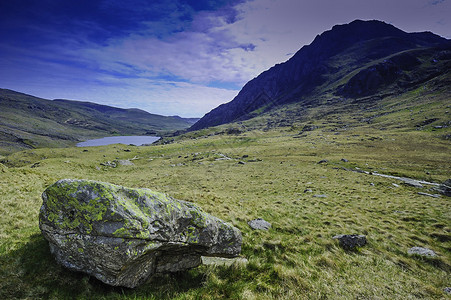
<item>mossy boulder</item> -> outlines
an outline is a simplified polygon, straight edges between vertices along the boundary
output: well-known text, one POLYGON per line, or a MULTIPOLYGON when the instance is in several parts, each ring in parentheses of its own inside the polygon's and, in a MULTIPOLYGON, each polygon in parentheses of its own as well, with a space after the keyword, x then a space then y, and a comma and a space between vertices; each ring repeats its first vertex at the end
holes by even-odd
POLYGON ((42 195, 43 201, 39 217, 40 228, 45 238, 49 241, 50 249, 58 262, 69 269, 85 272, 108 284, 116 286, 135 287, 143 282, 154 273, 179 271, 198 266, 201 262, 201 256, 235 257, 240 253, 242 240, 240 230, 215 217, 208 214, 192 203, 173 199, 164 194, 147 189, 134 189, 95 181, 63 179, 48 187, 42 195))

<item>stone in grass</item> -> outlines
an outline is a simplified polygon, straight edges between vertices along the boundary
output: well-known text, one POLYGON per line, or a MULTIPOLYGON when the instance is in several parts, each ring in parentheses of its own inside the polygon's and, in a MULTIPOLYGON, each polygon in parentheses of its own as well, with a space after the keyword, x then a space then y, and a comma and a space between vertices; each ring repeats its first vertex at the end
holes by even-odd
POLYGON ((145 189, 134 189, 96 181, 64 179, 57 182, 46 189, 42 195, 43 201, 39 216, 40 230, 49 243, 51 251, 58 263, 72 270, 83 272, 93 276, 109 285, 133 288, 144 282, 150 276, 156 273, 180 271, 201 265, 201 256, 237 257, 241 250, 242 236, 238 229, 206 213, 192 203, 172 199, 164 194, 145 189))
POLYGON ((432 250, 427 248, 419 247, 413 247, 408 250, 408 254, 413 254, 423 256, 428 256, 435 257, 436 255, 436 253, 432 250))
POLYGON ((445 287, 443 290, 445 293, 450 294, 451 294, 451 287, 445 287))
POLYGON ((248 224, 252 229, 257 230, 269 230, 267 229, 271 228, 271 223, 268 222, 261 218, 257 218, 257 219, 252 220, 248 222, 248 224))
POLYGON ((129 160, 116 160, 118 161, 114 161, 116 162, 120 165, 125 166, 134 166, 134 163, 129 160))
POLYGON ((350 235, 342 234, 340 235, 334 236, 333 239, 338 239, 339 243, 340 246, 344 249, 349 250, 353 250, 357 247, 361 247, 367 244, 366 235, 360 235, 354 234, 350 235))
POLYGON ((413 179, 407 178, 401 178, 401 179, 405 185, 406 185, 418 188, 423 188, 423 185, 418 181, 413 179))

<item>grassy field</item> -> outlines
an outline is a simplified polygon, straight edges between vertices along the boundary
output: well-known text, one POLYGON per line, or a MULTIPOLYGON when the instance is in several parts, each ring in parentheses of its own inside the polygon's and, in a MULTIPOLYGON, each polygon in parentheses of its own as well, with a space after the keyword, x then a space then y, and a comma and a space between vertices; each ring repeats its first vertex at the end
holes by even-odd
POLYGON ((0 170, 0 298, 157 299, 165 298, 186 299, 213 299, 224 298, 247 299, 405 299, 427 298, 440 299, 449 297, 442 289, 451 286, 451 204, 448 197, 435 198, 419 195, 417 191, 428 192, 428 187, 419 189, 403 185, 400 181, 343 170, 357 168, 437 182, 441 182, 451 177, 451 141, 440 138, 450 130, 375 130, 367 126, 332 131, 330 125, 300 134, 299 125, 268 130, 253 130, 235 134, 214 134, 214 130, 191 133, 191 138, 177 139, 171 144, 141 147, 122 145, 113 145, 100 147, 26 150, 3 158, 0 170), (249 264, 227 267, 202 266, 185 272, 155 276, 137 289, 112 288, 84 274, 70 272, 56 264, 38 228, 38 213, 42 202, 40 195, 47 186, 62 178, 79 178, 104 181, 131 187, 144 187, 167 193, 175 198, 194 202, 208 212, 231 223, 243 232, 242 256, 248 259, 249 264), (369 243, 356 251, 344 251, 333 238, 334 234, 366 234, 369 243), (259 217, 273 223, 270 231, 253 231, 246 222, 259 217), (432 258, 407 255, 407 250, 414 246, 428 247, 439 255, 432 258), (117 159, 132 159, 134 166, 105 167, 99 164, 117 159), (317 164, 325 158, 329 163, 317 164))

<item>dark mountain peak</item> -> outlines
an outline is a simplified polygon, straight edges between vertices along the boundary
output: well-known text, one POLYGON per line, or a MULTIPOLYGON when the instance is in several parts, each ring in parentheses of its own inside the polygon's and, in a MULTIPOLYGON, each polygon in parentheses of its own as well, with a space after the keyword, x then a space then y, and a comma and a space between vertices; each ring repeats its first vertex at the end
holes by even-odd
MULTIPOLYGON (((390 24, 375 20, 366 21, 356 20, 348 24, 336 25, 331 29, 317 36, 311 44, 303 47, 298 51, 286 62, 275 65, 247 83, 231 102, 221 105, 208 113, 189 129, 195 130, 227 123, 251 118, 280 105, 292 102, 298 102, 315 91, 319 87, 327 83, 332 85, 346 75, 354 71, 382 58, 388 58, 403 51, 421 48, 435 47, 447 42, 447 40, 430 32, 412 33, 407 33, 390 24)), ((389 69, 390 73, 396 73, 399 68, 395 67, 389 69)), ((383 82, 393 82, 396 78, 383 82)))

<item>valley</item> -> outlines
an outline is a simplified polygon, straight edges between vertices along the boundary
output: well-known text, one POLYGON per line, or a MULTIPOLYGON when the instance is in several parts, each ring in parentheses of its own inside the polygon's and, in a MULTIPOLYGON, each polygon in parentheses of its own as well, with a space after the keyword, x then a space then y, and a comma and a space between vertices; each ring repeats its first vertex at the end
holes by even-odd
POLYGON ((342 25, 317 37, 317 42, 300 50, 294 59, 274 67, 247 84, 234 100, 213 110, 196 123, 176 117, 159 117, 162 123, 154 124, 143 111, 98 107, 94 104, 63 101, 50 102, 2 90, 0 97, 24 101, 22 109, 5 107, 1 115, 0 176, 0 298, 115 299, 384 299, 446 299, 449 295, 451 267, 451 206, 449 195, 438 189, 451 177, 451 61, 449 41, 428 33, 408 34, 386 24, 365 23, 376 28, 370 37, 357 39, 345 33, 362 31, 360 21, 349 27, 342 25), (148 188, 197 205, 210 214, 230 223, 241 231, 243 239, 240 262, 229 266, 205 265, 183 272, 155 275, 142 285, 133 289, 108 286, 88 275, 69 271, 56 263, 39 229, 38 216, 42 203, 41 194, 51 184, 64 178, 102 181, 134 188, 148 188), (73 147, 80 137, 99 137, 114 130, 115 134, 131 134, 156 132, 163 137, 153 145, 139 146, 121 144, 93 147, 73 147), (353 250, 343 249, 333 237, 342 234, 364 235, 368 243, 353 250), (261 217, 272 225, 268 230, 253 230, 248 222, 261 217), (435 257, 409 253, 414 246, 433 250, 435 257), (30 120, 30 101, 46 108, 45 114, 33 106, 30 120), (4 139, 6 133, 14 135, 15 141, 4 139), (309 63, 301 54, 308 51, 309 63))

